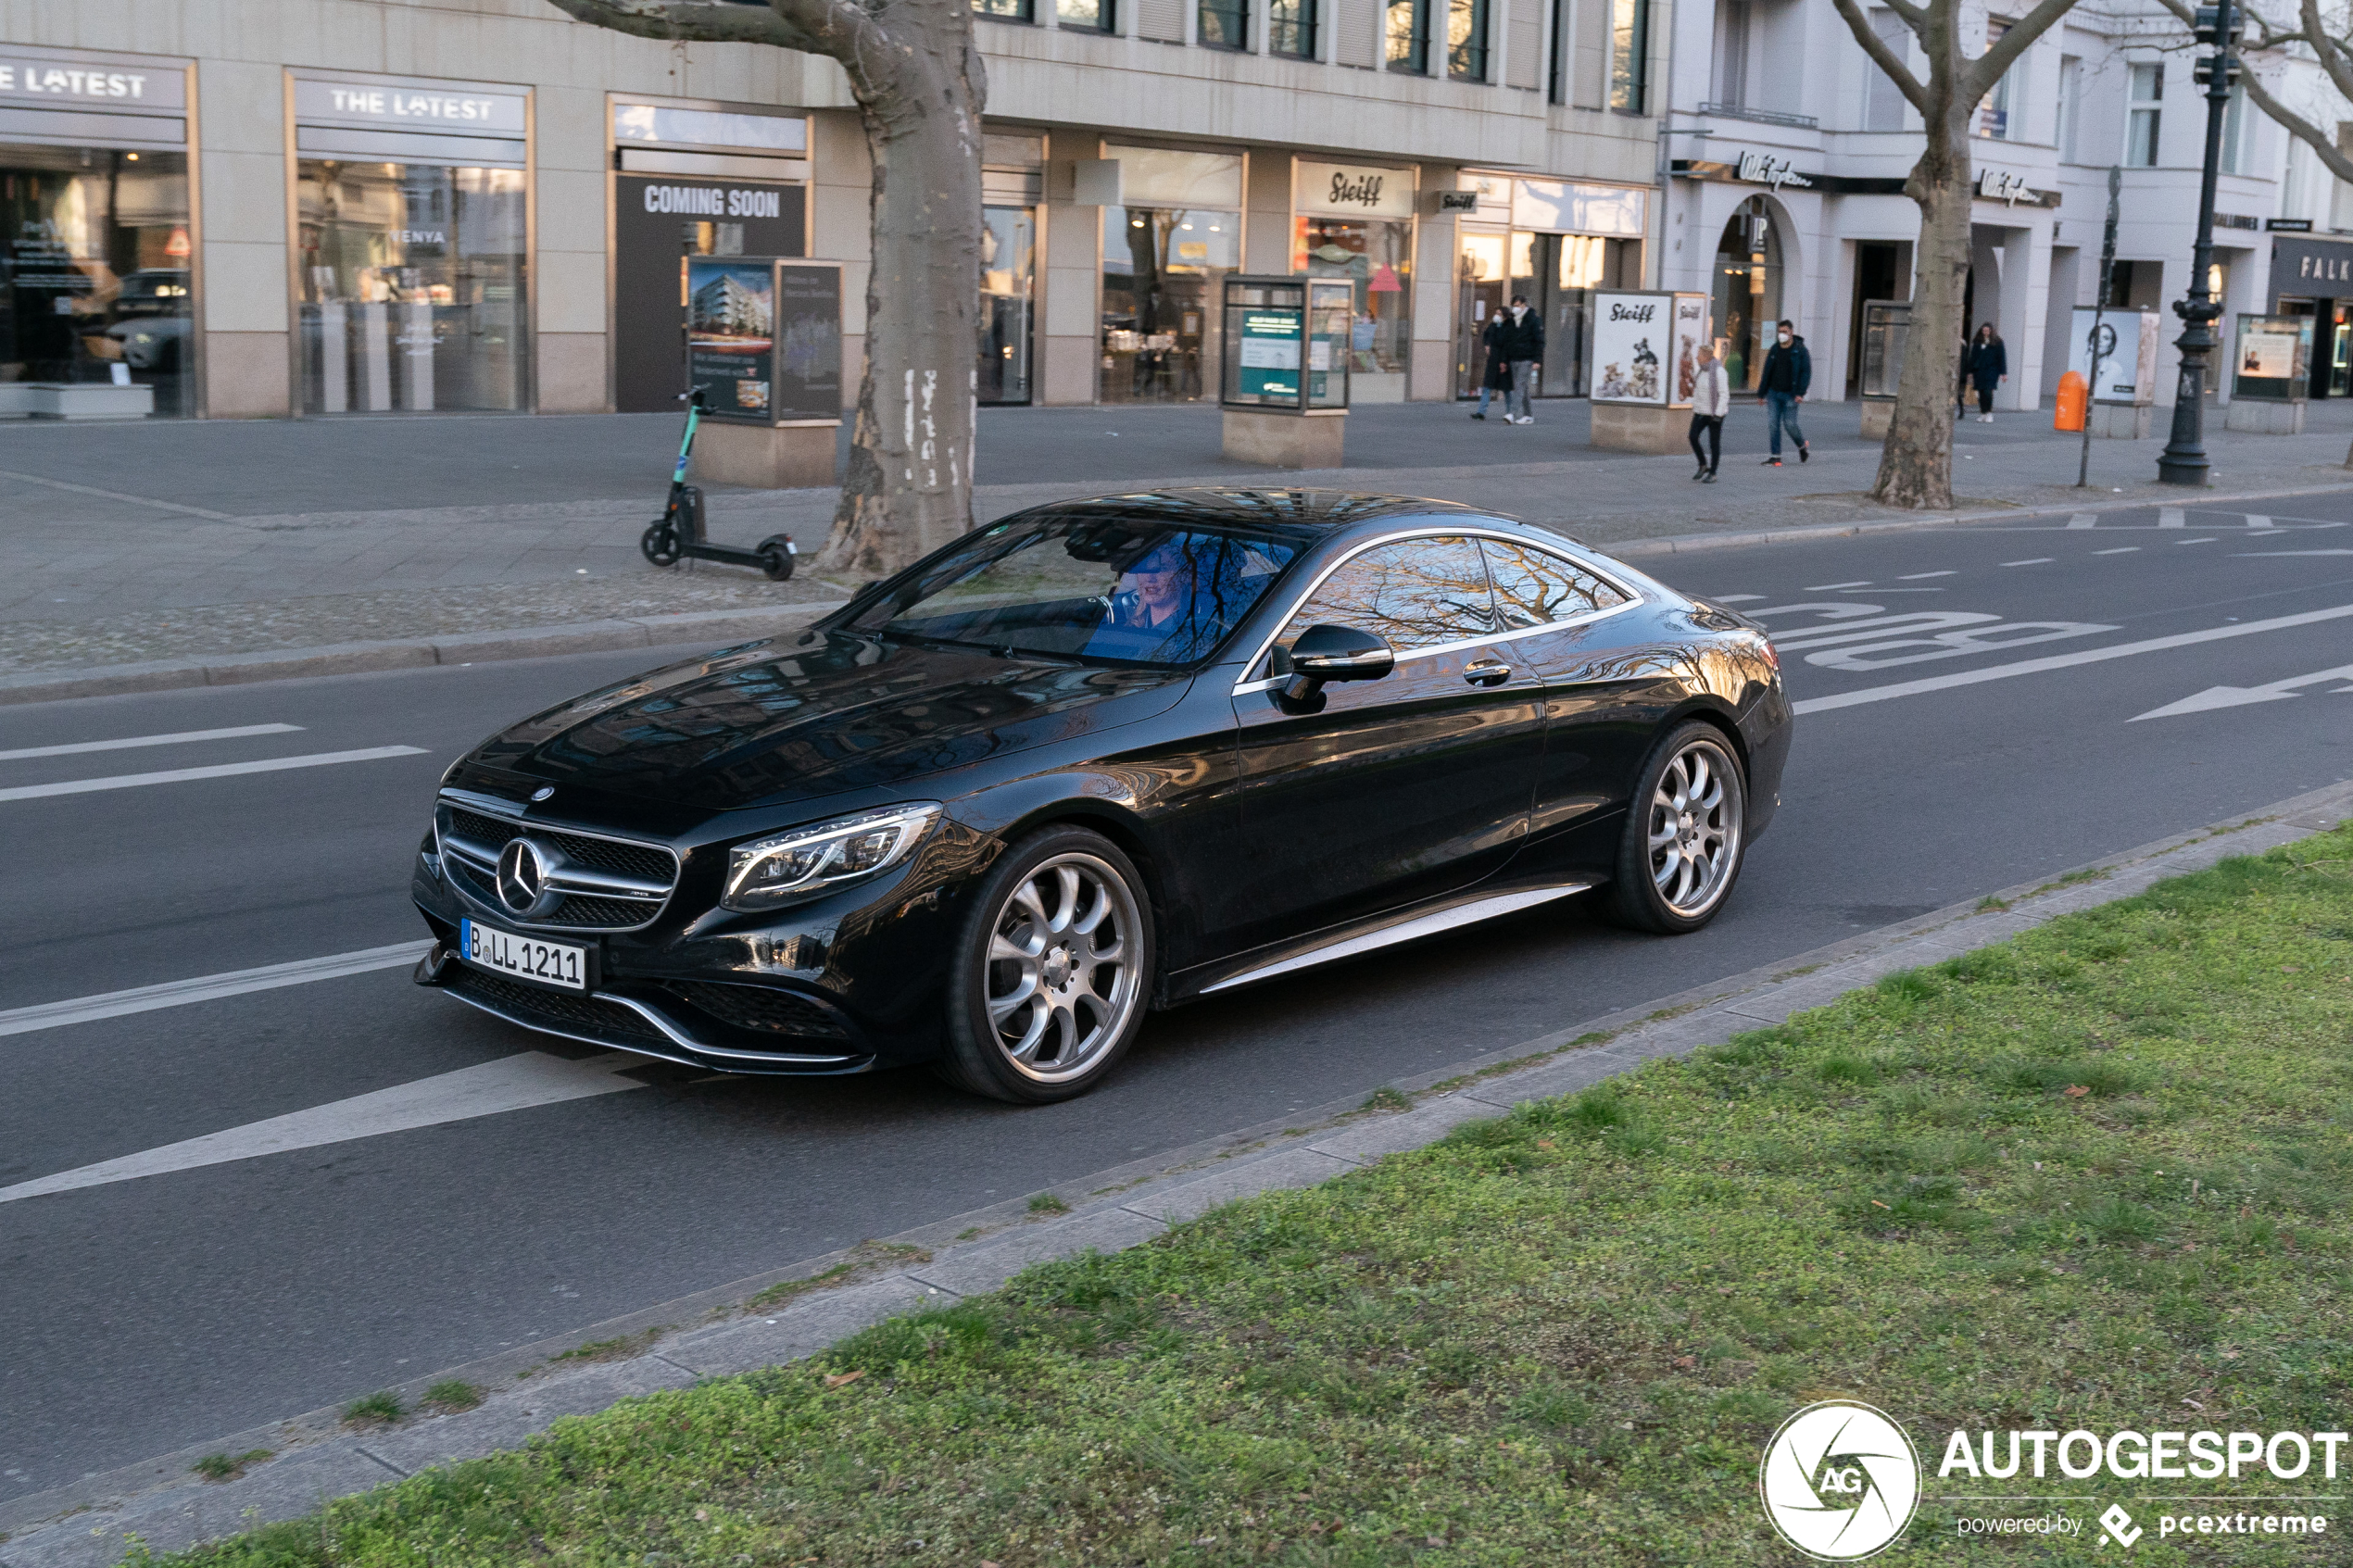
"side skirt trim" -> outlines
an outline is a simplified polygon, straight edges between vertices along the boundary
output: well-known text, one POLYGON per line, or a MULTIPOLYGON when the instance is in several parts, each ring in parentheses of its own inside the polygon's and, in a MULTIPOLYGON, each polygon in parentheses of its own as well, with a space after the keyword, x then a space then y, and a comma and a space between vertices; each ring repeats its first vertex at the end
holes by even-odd
POLYGON ((1203 996, 1485 921, 1588 890, 1592 883, 1574 882, 1493 897, 1456 906, 1342 940, 1222 980, 1201 989, 1203 996))

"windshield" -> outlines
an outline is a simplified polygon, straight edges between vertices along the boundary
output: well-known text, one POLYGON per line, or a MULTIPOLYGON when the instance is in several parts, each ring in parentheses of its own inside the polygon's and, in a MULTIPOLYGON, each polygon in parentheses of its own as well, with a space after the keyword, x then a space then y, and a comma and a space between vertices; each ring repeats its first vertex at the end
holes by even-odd
POLYGON ((1002 523, 983 532, 863 608, 847 626, 858 633, 1124 665, 1180 666, 1201 662, 1248 616, 1300 550, 1297 541, 1244 530, 1211 530, 1139 521, 1047 517, 1002 523))

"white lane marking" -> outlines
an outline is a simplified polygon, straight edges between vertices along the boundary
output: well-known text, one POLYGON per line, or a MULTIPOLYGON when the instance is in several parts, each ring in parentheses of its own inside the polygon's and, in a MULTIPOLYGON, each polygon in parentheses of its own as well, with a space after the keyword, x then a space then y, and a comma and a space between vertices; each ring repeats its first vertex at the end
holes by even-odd
POLYGON ((0 478, 32 483, 67 492, 121 501, 162 510, 226 522, 239 522, 243 521, 233 515, 174 502, 80 484, 20 471, 0 470, 0 478))
POLYGON ((2353 548, 2333 548, 2329 549, 2253 551, 2234 553, 2240 558, 2291 557, 2334 557, 2353 556, 2353 548))
POLYGON ((120 749, 300 732, 302 727, 280 722, 192 732, 186 732, 6 750, 0 750, 0 761, 24 759, 120 749))
POLYGON ((2216 537, 2209 536, 2201 538, 2184 539, 2174 541, 2177 546, 2196 546, 2219 542, 2216 537))
POLYGON ((1909 582, 1956 575, 1957 571, 1954 570, 1945 570, 1902 575, 1898 580, 1909 582))
POLYGON ((2254 514, 2241 514, 2246 517, 2247 528, 2251 531, 2266 531, 2273 529, 2273 520, 2268 516, 2254 514))
POLYGON ((1870 579, 1830 584, 1808 585, 1802 591, 1829 591, 1857 588, 1869 586, 1870 579))
MULTIPOLYGON (((2131 721, 2208 711, 2232 707, 2289 699, 2298 695, 2293 688, 2334 680, 2353 681, 2353 664, 2285 679, 2253 687, 2214 686, 2181 700, 2135 716, 2131 721)), ((2339 695, 2353 688, 2340 688, 2339 695)))
POLYGON ((2095 528, 2097 521, 2097 514, 2080 513, 2071 515, 2065 526, 2069 530, 2090 530, 2095 528))
POLYGON ((2095 551, 2094 556, 2109 556, 2124 553, 2137 553, 2140 547, 2136 546, 2124 546, 2095 551))
POLYGON ((2186 527, 2186 513, 2182 508, 2160 508, 2158 514, 2158 527, 2161 529, 2182 529, 2186 527))
POLYGON ((0 1188, 0 1203, 409 1130, 648 1086, 641 1081, 618 1075, 621 1070, 647 1065, 647 1059, 615 1051, 576 1062, 535 1050, 0 1188))
POLYGON ((258 760, 240 763, 69 781, 46 784, 0 788, 0 801, 43 797, 150 785, 424 754, 424 748, 397 746, 258 760))
POLYGON ((412 964, 434 945, 426 939, 160 984, 0 1011, 0 1036, 65 1026, 412 964))
POLYGON ((2224 639, 2353 617, 2353 604, 2263 621, 2229 625, 2067 654, 2057 655, 1875 687, 1863 688, 1798 701, 1792 706, 1795 713, 1830 710, 2144 654, 2224 639))
POLYGON ((2006 561, 1999 564, 2005 567, 2018 567, 2029 565, 2052 563, 2056 558, 2032 558, 2019 560, 2006 561))
POLYGON ((1717 602, 1728 604, 1752 602, 1766 596, 1758 594, 1730 594, 1707 596, 1717 602))

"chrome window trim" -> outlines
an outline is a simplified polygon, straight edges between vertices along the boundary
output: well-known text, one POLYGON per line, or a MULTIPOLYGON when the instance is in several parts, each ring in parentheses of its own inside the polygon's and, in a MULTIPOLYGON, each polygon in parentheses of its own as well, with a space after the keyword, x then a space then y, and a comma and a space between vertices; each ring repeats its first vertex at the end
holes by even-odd
POLYGON ((1273 629, 1241 667, 1244 676, 1231 688, 1234 697, 1269 689, 1283 683, 1284 677, 1247 678, 1246 672, 1265 659, 1285 627, 1332 574, 1365 552, 1386 545, 1423 538, 1463 537, 1487 539, 1560 556, 1624 596, 1625 602, 1566 620, 1398 653, 1398 665, 1529 636, 1592 624, 1647 604, 1647 596, 1585 561, 1520 537, 1491 529, 1467 528, 1450 532, 1417 527, 1371 538, 1327 566, 1286 608, 1273 629))
POLYGON ((657 921, 675 894, 684 871, 679 853, 669 845, 553 822, 526 821, 518 803, 472 791, 446 787, 437 792, 433 825, 436 853, 446 861, 453 857, 479 874, 496 877, 496 856, 485 862, 472 842, 444 834, 439 809, 444 803, 512 823, 520 833, 535 828, 548 834, 581 837, 666 854, 673 868, 668 885, 656 890, 624 875, 579 866, 549 878, 549 885, 569 895, 628 902, 647 908, 646 919, 628 925, 571 925, 522 919, 500 903, 486 902, 474 895, 460 877, 445 878, 460 898, 484 912, 488 919, 528 931, 556 935, 622 934, 644 929, 657 921))

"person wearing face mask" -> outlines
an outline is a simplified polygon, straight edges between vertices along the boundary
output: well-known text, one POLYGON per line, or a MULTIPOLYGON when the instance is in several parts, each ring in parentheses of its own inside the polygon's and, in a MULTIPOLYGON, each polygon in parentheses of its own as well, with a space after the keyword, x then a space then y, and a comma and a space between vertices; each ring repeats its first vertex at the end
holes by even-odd
POLYGON ((1537 384, 1545 345, 1543 320, 1529 307, 1526 295, 1515 295, 1509 310, 1500 319, 1499 348, 1510 366, 1510 389, 1504 404, 1506 422, 1521 425, 1533 424, 1531 398, 1537 384))
POLYGON ((1810 354, 1802 336, 1795 335, 1792 322, 1784 319, 1777 324, 1775 345, 1768 351, 1757 384, 1768 416, 1769 454, 1763 466, 1781 466, 1781 440, 1784 424, 1802 463, 1810 459, 1810 448, 1798 423, 1798 409, 1810 385, 1811 366, 1810 354))
POLYGON ((1724 364, 1716 358, 1711 345, 1702 344, 1696 353, 1696 372, 1692 396, 1692 416, 1688 438, 1699 466, 1693 479, 1703 483, 1716 483, 1721 453, 1723 421, 1730 408, 1730 383, 1724 364), (1709 445, 1703 450, 1704 435, 1709 445))

